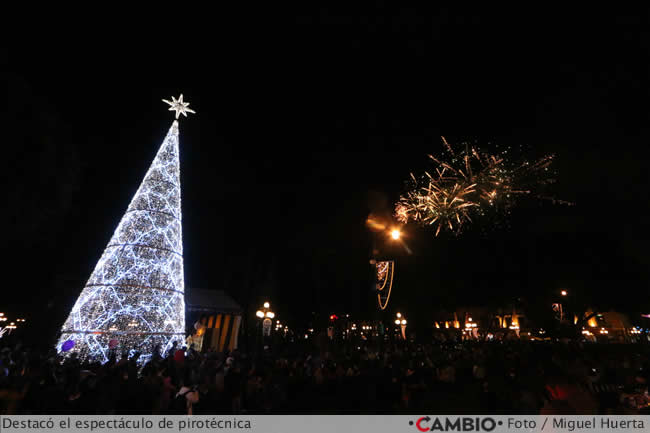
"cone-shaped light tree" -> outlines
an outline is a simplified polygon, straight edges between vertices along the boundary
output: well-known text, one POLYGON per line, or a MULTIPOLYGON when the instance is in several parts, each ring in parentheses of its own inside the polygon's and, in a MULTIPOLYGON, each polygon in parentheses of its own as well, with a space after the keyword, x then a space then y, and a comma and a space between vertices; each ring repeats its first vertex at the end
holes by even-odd
MULTIPOLYGON (((57 350, 66 354, 77 353, 81 360, 107 362, 110 348, 116 348, 118 355, 125 351, 141 353, 140 362, 145 362, 156 350, 165 353, 175 340, 182 344, 185 334, 184 285, 179 154, 178 121, 174 121, 155 158, 90 277, 63 326, 57 350)), ((177 115, 191 112, 180 96, 179 100, 166 101, 177 115)))

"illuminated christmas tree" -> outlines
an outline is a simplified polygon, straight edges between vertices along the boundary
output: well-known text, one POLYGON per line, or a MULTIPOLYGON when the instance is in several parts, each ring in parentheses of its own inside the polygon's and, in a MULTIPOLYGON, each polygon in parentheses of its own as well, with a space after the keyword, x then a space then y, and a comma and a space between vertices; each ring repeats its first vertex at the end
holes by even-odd
MULTIPOLYGON (((182 344, 185 337, 184 285, 178 123, 175 119, 142 182, 63 326, 56 350, 66 354, 77 353, 80 359, 107 362, 110 348, 117 347, 117 351, 141 352, 141 362, 146 361, 156 349, 165 354, 175 340, 182 344)), ((191 111, 180 95, 180 100, 166 101, 176 113, 176 117, 191 111)))

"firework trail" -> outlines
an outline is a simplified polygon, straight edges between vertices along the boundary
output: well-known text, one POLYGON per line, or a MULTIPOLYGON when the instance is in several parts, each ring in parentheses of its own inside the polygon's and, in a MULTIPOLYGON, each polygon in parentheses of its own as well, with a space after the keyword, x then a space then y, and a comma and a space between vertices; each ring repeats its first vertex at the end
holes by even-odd
POLYGON ((459 234, 466 223, 471 222, 473 217, 483 217, 492 212, 508 213, 518 197, 531 194, 538 198, 551 200, 555 203, 572 204, 559 200, 542 196, 535 192, 540 185, 554 183, 549 170, 555 155, 549 155, 532 162, 525 160, 516 163, 509 158, 509 148, 493 154, 482 150, 475 145, 465 144, 464 149, 455 151, 443 136, 442 138, 447 153, 446 158, 439 158, 429 155, 435 169, 418 177, 411 174, 410 187, 399 199, 395 206, 395 216, 402 223, 414 222, 436 227, 436 237, 442 229, 459 234))

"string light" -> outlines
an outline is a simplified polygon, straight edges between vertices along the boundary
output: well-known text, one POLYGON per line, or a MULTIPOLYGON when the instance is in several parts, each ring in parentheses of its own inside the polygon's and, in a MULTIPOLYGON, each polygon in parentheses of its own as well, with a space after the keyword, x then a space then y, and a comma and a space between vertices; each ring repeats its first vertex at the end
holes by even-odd
POLYGON ((395 261, 378 261, 376 263, 377 275, 378 303, 381 310, 385 310, 389 301, 392 289, 395 266, 395 261), (387 291, 384 291, 387 285, 388 285, 387 291))
MULTIPOLYGON (((181 214, 181 201, 178 135, 178 122, 174 121, 146 175, 63 326, 57 349, 61 352, 64 341, 73 340, 75 344, 66 354, 77 353, 81 360, 108 362, 109 341, 116 338, 124 348, 141 352, 140 362, 147 362, 157 345, 165 352, 171 347, 173 341, 184 341, 185 332, 184 283, 181 214)), ((176 103, 184 104, 181 97, 176 103)))

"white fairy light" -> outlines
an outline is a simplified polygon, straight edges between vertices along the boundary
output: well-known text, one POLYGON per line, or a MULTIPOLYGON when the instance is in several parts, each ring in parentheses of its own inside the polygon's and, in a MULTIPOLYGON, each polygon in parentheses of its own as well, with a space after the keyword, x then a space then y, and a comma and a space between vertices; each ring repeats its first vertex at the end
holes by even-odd
POLYGON ((195 114, 195 112, 191 109, 187 108, 190 104, 187 102, 183 102, 183 96, 182 93, 177 101, 172 95, 172 101, 165 100, 161 100, 171 106, 168 111, 176 111, 175 118, 178 119, 180 114, 183 114, 186 118, 188 112, 195 114))
MULTIPOLYGON (((65 341, 74 340, 74 347, 64 354, 77 353, 80 359, 104 362, 108 360, 109 342, 115 338, 125 349, 141 351, 140 362, 146 362, 158 345, 164 354, 172 345, 173 341, 183 342, 185 334, 184 282, 181 213, 180 171, 178 137, 178 123, 175 119, 150 167, 65 323, 57 347, 60 352, 65 341)), ((183 104, 182 95, 176 103, 183 104)))

